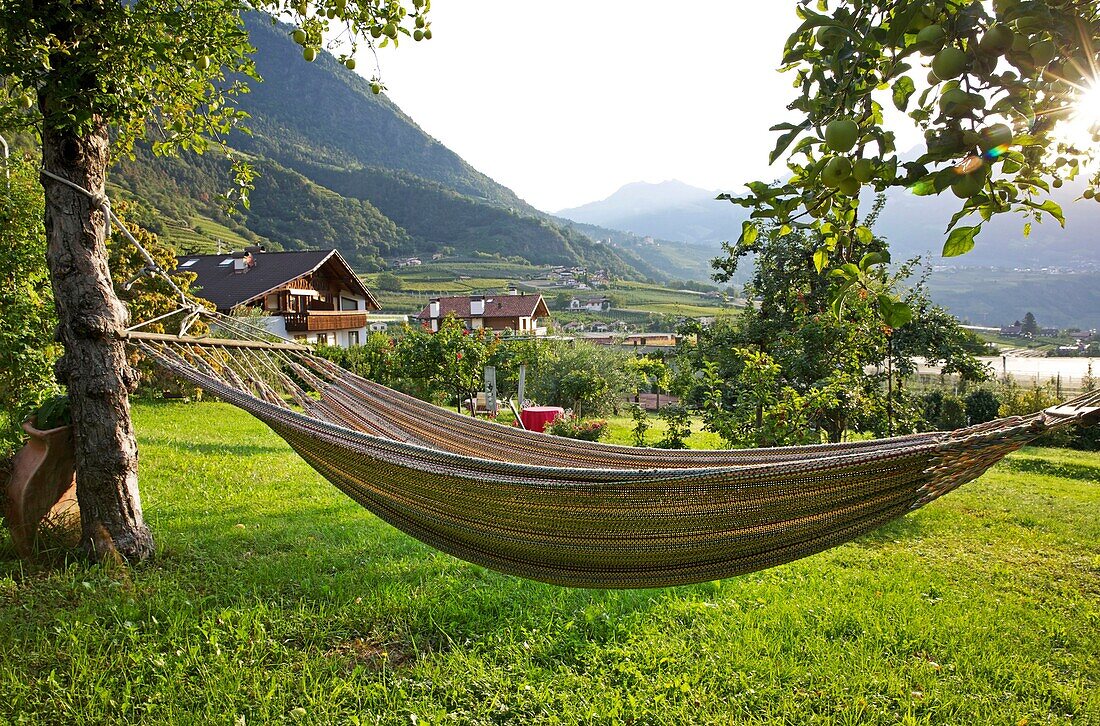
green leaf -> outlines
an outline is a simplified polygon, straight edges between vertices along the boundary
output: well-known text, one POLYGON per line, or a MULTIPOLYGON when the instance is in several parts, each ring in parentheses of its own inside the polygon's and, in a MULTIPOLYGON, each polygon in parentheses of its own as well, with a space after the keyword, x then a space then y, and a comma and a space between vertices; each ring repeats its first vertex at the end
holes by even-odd
POLYGON ((791 130, 781 135, 777 140, 775 148, 769 155, 769 163, 773 163, 788 147, 803 130, 800 126, 791 130))
POLYGON ((867 245, 873 241, 873 235, 870 229, 865 226, 860 226, 855 229, 855 235, 857 240, 860 244, 867 245))
POLYGON ((1025 199, 1024 203, 1028 206, 1040 211, 1045 212, 1055 218, 1064 229, 1065 225, 1065 218, 1061 206, 1052 200, 1048 199, 1040 205, 1025 199))
POLYGON ((904 301, 896 300, 885 294, 880 294, 877 299, 884 323, 889 327, 893 329, 897 329, 903 326, 913 318, 913 311, 904 301))
POLYGON ((859 268, 865 272, 870 266, 878 264, 887 264, 890 260, 890 255, 885 252, 870 252, 863 256, 859 263, 859 268))
POLYGON ((942 257, 952 257, 961 255, 966 253, 973 249, 974 245, 974 238, 981 230, 982 225, 978 225, 969 227, 958 227, 951 232, 943 248, 942 257))
POLYGON ((844 292, 838 292, 837 296, 831 301, 830 309, 834 317, 839 320, 843 312, 845 296, 844 292))
POLYGON ((819 249, 814 252, 813 257, 815 268, 819 274, 828 265, 828 252, 824 249, 819 249))
POLYGON ((756 225, 749 221, 744 221, 742 225, 742 232, 740 236, 739 243, 745 245, 752 245, 758 237, 759 231, 756 225))
POLYGON ((906 111, 909 101, 915 90, 915 85, 912 79, 908 76, 902 76, 893 84, 892 99, 894 104, 897 109, 902 112, 906 111))

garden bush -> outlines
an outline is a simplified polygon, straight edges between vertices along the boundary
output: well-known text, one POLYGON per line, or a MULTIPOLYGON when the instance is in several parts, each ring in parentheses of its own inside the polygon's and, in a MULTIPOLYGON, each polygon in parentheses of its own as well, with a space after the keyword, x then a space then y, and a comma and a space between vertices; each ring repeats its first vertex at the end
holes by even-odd
POLYGON ((608 432, 608 421, 601 419, 581 419, 569 414, 558 417, 546 427, 545 432, 552 435, 594 442, 603 438, 608 432))

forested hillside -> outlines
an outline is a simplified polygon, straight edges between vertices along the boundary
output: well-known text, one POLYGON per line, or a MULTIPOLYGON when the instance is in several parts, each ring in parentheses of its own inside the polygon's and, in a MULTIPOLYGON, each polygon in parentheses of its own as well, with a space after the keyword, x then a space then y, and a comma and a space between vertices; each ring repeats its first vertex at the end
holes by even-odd
POLYGON ((118 162, 111 179, 118 189, 152 208, 167 239, 186 251, 231 247, 243 241, 267 243, 272 249, 337 248, 360 270, 376 270, 394 257, 437 252, 449 247, 458 255, 485 252, 541 264, 577 264, 606 269, 623 277, 663 277, 661 270, 550 218, 475 169, 420 128, 383 95, 373 95, 367 82, 324 53, 313 63, 306 63, 285 28, 253 16, 248 23, 258 69, 264 80, 240 99, 240 107, 249 114, 251 134, 236 133, 230 139, 230 147, 249 158, 258 175, 249 207, 227 215, 222 195, 232 182, 229 160, 216 153, 163 160, 140 148, 134 158, 118 162))

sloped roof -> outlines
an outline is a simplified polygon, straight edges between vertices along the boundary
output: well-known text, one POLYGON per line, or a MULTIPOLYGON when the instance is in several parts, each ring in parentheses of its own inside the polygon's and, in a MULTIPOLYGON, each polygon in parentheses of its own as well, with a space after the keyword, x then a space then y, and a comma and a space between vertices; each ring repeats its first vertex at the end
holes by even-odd
POLYGON ((194 285, 201 288, 195 292, 200 296, 214 303, 219 310, 228 310, 239 305, 253 302, 271 291, 284 287, 292 281, 317 270, 327 263, 353 293, 364 296, 375 309, 381 309, 375 297, 368 291, 337 250, 319 250, 315 251, 262 252, 252 255, 255 263, 245 274, 234 273, 232 263, 222 264, 227 260, 232 260, 234 254, 200 255, 186 255, 177 257, 177 269, 195 273, 197 277, 194 285))
MULTIPOLYGON (((549 311, 541 295, 537 294, 521 294, 517 295, 485 295, 485 313, 479 317, 491 318, 496 317, 504 317, 508 318, 529 316, 536 317, 549 316, 549 311)), ((440 319, 452 314, 461 319, 467 319, 473 317, 470 311, 471 296, 449 296, 438 298, 440 305, 440 319)), ((430 303, 417 315, 418 319, 426 320, 430 318, 429 311, 430 303)))

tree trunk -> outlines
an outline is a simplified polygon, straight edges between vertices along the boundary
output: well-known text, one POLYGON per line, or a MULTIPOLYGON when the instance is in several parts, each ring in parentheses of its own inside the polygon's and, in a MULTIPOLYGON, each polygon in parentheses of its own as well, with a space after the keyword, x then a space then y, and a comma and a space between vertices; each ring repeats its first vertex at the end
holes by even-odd
MULTIPOLYGON (((119 556, 135 562, 153 554, 153 539, 143 519, 137 480, 137 448, 127 397, 136 382, 136 373, 128 366, 120 333, 125 327, 128 313, 114 293, 107 264, 106 233, 108 221, 103 210, 88 196, 43 176, 48 263, 59 320, 58 338, 64 345, 64 354, 56 366, 57 379, 67 386, 72 412, 78 497, 82 522, 82 547, 96 561, 119 556)), ((42 132, 43 168, 102 196, 109 155, 109 141, 106 124, 101 118, 92 131, 79 135, 47 127, 42 132)))

